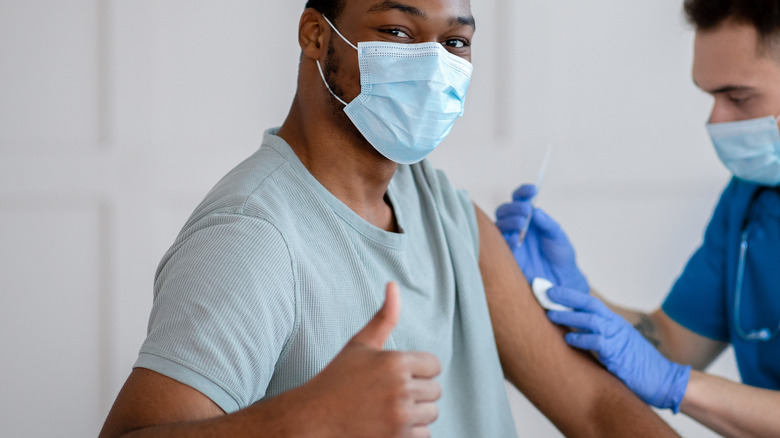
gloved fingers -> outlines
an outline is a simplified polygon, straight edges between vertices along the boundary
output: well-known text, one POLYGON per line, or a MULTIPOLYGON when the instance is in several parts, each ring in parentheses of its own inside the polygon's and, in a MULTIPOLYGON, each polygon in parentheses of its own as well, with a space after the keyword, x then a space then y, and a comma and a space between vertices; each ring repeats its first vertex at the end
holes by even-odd
POLYGON ((510 248, 514 253, 514 251, 519 243, 519 231, 502 231, 502 235, 510 248))
POLYGON ((502 233, 512 232, 519 233, 523 228, 528 218, 532 207, 528 204, 514 202, 505 204, 499 207, 496 212, 497 222, 496 220, 496 225, 502 233))
POLYGON ((526 220, 526 218, 516 217, 507 218, 496 220, 496 225, 500 231, 504 234, 511 233, 519 235, 520 231, 522 230, 526 220))
POLYGON ((602 335, 598 334, 572 332, 565 335, 565 341, 572 346, 584 350, 592 351, 601 354, 601 350, 604 344, 604 339, 602 335))
POLYGON ((597 298, 578 290, 558 286, 551 288, 547 291, 548 298, 554 302, 573 309, 587 312, 599 315, 603 317, 609 317, 614 314, 597 298))
MULTIPOLYGON (((586 277, 583 274, 572 260, 571 264, 564 267, 560 267, 556 271, 556 275, 553 282, 555 284, 564 285, 569 288, 585 294, 590 294, 590 287, 586 277)), ((565 257, 557 254, 558 260, 564 259, 565 257)))
POLYGON ((602 333, 606 327, 607 321, 600 316, 589 312, 565 311, 551 311, 547 312, 548 319, 555 324, 565 326, 584 331, 588 333, 602 333))
POLYGON ((541 277, 549 280, 555 278, 555 273, 553 268, 550 264, 544 253, 544 249, 543 244, 537 236, 534 228, 530 227, 521 246, 518 247, 525 257, 522 261, 517 261, 526 277, 532 279, 537 277, 541 277))
POLYGON ((507 203, 500 205, 496 211, 496 218, 501 219, 511 217, 525 217, 529 216, 533 207, 529 202, 520 202, 517 201, 513 202, 507 203))
POLYGON ((518 201, 522 202, 524 201, 528 201, 534 197, 537 193, 537 187, 533 184, 524 184, 514 191, 512 198, 514 201, 518 201))

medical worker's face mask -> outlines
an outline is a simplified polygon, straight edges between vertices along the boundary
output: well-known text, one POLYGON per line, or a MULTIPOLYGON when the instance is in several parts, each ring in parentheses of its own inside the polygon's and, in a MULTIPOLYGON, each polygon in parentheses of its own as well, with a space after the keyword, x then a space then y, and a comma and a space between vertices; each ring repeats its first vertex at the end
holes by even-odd
POLYGON ((449 133, 456 119, 463 115, 465 98, 473 67, 470 62, 450 53, 439 43, 406 44, 385 42, 360 42, 355 46, 342 35, 329 20, 324 17, 332 29, 348 44, 357 50, 360 72, 361 92, 352 102, 347 103, 334 93, 326 79, 319 61, 317 63, 321 76, 331 95, 345 106, 344 111, 359 131, 372 146, 385 157, 400 164, 411 164, 421 161, 433 151, 449 133))
POLYGON ((769 116, 761 118, 732 122, 708 124, 707 129, 720 159, 735 176, 743 180, 766 186, 775 186, 780 185, 780 131, 777 124, 780 117, 769 116))

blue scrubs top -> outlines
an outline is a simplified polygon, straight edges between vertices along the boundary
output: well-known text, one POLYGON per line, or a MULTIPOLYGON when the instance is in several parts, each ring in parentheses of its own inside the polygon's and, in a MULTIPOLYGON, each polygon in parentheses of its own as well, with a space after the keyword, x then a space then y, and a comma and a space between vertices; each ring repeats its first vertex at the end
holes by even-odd
POLYGON ((723 193, 706 231, 702 245, 692 257, 662 306, 663 311, 675 321, 696 333, 715 340, 731 343, 734 348, 741 377, 745 384, 780 391, 780 335, 768 342, 746 341, 739 337, 735 328, 735 290, 742 230, 745 225, 749 230, 740 319, 743 333, 767 327, 774 332, 780 321, 780 192, 772 187, 759 191, 760 186, 734 178, 723 193))

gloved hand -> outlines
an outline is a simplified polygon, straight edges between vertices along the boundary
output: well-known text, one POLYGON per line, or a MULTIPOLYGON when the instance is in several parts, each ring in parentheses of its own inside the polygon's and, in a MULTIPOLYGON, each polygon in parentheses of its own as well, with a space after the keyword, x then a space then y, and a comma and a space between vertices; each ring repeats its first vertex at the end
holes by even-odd
POLYGON ((577 266, 574 249, 566 235, 558 224, 541 209, 534 209, 531 202, 537 191, 535 185, 522 185, 513 193, 513 202, 501 205, 496 212, 497 220, 496 224, 502 233, 524 275, 531 281, 537 277, 545 278, 557 286, 561 286, 587 293, 591 290, 587 281, 577 266), (521 246, 518 241, 520 233, 532 210, 534 211, 528 231, 521 246))
POLYGON ((554 323, 580 330, 566 334, 565 340, 568 344, 581 349, 594 351, 606 368, 620 379, 638 396, 647 403, 658 408, 668 408, 677 413, 687 387, 691 367, 682 365, 669 361, 623 318, 610 310, 597 298, 568 289, 559 287, 548 289, 548 297, 555 302, 573 309, 573 311, 548 311, 548 318, 554 323))

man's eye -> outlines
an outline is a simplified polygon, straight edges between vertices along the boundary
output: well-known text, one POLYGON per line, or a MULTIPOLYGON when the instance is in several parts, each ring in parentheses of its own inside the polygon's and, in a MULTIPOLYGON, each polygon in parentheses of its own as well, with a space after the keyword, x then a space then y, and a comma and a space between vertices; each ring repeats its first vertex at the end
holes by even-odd
POLYGON ((461 39, 449 39, 451 40, 446 40, 443 44, 444 46, 452 48, 459 49, 464 48, 468 46, 467 42, 461 39))
POLYGON ((383 29, 382 31, 391 35, 395 37, 402 38, 410 38, 408 34, 404 31, 400 29, 383 29))

